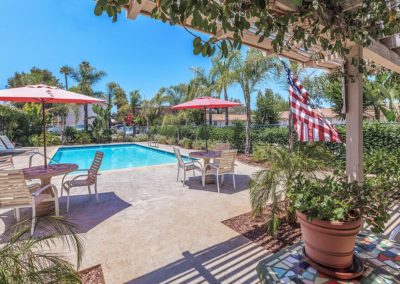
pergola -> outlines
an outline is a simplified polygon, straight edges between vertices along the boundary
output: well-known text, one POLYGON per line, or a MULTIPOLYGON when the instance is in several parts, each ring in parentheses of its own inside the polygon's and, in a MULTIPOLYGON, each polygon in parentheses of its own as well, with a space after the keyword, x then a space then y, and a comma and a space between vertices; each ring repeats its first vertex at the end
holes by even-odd
MULTIPOLYGON (((272 37, 267 38, 263 41, 259 43, 259 35, 255 35, 255 31, 251 26, 244 34, 242 38, 243 44, 261 50, 268 55, 282 56, 300 63, 307 67, 319 68, 327 70, 337 70, 337 68, 343 68, 345 74, 351 76, 352 80, 346 80, 344 91, 346 119, 346 170, 351 181, 362 181, 363 177, 363 107, 362 103, 363 93, 363 77, 358 68, 347 62, 352 62, 352 58, 363 58, 369 62, 374 63, 400 74, 400 34, 393 35, 377 40, 371 38, 371 42, 369 46, 364 47, 352 42, 345 43, 351 49, 346 60, 336 54, 331 54, 323 51, 318 45, 313 47, 307 51, 298 46, 294 46, 289 50, 285 50, 278 54, 275 53, 271 43, 272 37), (323 52, 324 59, 315 60, 313 55, 317 52, 323 52)), ((156 2, 152 0, 142 0, 140 4, 133 0, 131 0, 129 4, 125 7, 127 18, 134 19, 140 14, 150 16, 152 11, 156 7, 156 2)), ((290 13, 296 11, 297 8, 291 0, 274 0, 273 9, 278 13, 290 13)), ((232 39, 232 34, 226 33, 220 28, 216 33, 217 38, 221 39, 225 38, 232 39)), ((361 5, 362 0, 351 0, 348 5, 348 9, 355 9, 361 5)), ((190 27, 190 21, 188 21, 186 26, 190 27)), ((290 39, 290 33, 286 36, 290 39)))

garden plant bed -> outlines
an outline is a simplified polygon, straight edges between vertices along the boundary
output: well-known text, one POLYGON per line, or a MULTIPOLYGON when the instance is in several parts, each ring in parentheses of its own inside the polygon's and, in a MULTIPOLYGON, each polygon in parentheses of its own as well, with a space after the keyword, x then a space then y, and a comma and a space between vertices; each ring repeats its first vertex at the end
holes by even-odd
POLYGON ((83 284, 105 284, 104 276, 102 270, 101 266, 100 264, 88 268, 81 271, 79 273, 80 276, 83 284))
POLYGON ((247 156, 243 153, 238 153, 237 158, 239 161, 245 164, 258 167, 269 167, 269 164, 266 162, 261 162, 255 161, 251 155, 249 156, 247 156))
POLYGON ((282 219, 280 229, 279 227, 277 238, 274 240, 266 231, 266 225, 269 215, 268 209, 266 210, 262 217, 253 217, 251 212, 250 212, 222 221, 222 223, 256 243, 272 253, 274 253, 301 240, 301 232, 299 224, 289 224, 282 219))

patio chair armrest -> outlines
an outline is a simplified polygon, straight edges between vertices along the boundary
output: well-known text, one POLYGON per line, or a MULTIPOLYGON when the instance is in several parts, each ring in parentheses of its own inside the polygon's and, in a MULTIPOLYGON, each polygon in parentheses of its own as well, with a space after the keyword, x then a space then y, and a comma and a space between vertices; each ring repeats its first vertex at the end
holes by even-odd
POLYGON ((211 163, 207 165, 210 167, 216 169, 218 169, 218 166, 214 164, 211 163))
POLYGON ((82 175, 78 175, 71 179, 71 181, 75 180, 82 177, 87 177, 88 175, 89 174, 84 174, 82 175))
POLYGON ((203 165, 201 164, 202 163, 196 160, 195 161, 194 159, 193 164, 197 164, 201 169, 203 169, 203 165))
MULTIPOLYGON (((72 173, 72 172, 68 173, 67 173, 63 176, 61 184, 64 184, 65 179, 68 175, 72 173)), ((78 169, 75 171, 84 171, 88 172, 88 169, 78 169)), ((76 177, 81 176, 83 175, 79 175, 76 177)), ((74 179, 77 177, 72 178, 74 179)))
POLYGON ((54 194, 54 196, 58 196, 58 191, 55 185, 53 184, 49 184, 45 186, 40 188, 37 190, 31 193, 31 196, 34 197, 38 196, 40 194, 45 190, 49 188, 51 188, 54 194))

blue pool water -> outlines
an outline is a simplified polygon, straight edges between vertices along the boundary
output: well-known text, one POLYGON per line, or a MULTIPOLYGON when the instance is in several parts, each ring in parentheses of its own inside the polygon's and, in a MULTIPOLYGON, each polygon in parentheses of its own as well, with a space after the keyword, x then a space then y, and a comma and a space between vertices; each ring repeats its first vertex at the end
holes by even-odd
POLYGON ((56 163, 73 163, 78 164, 79 169, 88 169, 90 166, 97 150, 104 153, 103 161, 100 170, 105 170, 129 168, 175 163, 177 162, 174 154, 164 151, 143 146, 135 144, 120 144, 114 145, 109 145, 89 146, 67 147, 60 147, 52 158, 56 163))

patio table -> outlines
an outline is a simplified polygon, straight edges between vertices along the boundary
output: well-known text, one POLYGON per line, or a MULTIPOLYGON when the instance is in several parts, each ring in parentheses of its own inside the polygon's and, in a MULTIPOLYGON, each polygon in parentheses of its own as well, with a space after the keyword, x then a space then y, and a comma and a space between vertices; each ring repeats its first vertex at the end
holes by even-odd
POLYGON ((365 268, 363 275, 359 278, 351 280, 339 280, 333 279, 316 271, 304 258, 302 251, 303 249, 303 242, 297 243, 259 262, 257 269, 258 276, 261 283, 327 283, 331 284, 338 283, 400 283, 400 244, 377 235, 373 234, 363 234, 358 235, 356 240, 355 253, 359 256, 363 263, 365 268))
MULTIPOLYGON (((24 168, 23 171, 25 178, 30 180, 35 179, 40 179, 41 183, 41 188, 51 183, 52 177, 66 174, 78 170, 78 164, 62 163, 64 164, 49 164, 46 169, 43 165, 41 166, 37 166, 28 168, 24 168)), ((37 210, 37 214, 43 216, 41 215, 46 215, 51 213, 55 210, 53 201, 45 201, 38 205, 37 210)), ((53 193, 51 189, 43 191, 43 194, 47 194, 53 197, 53 193)))
MULTIPOLYGON (((218 158, 222 157, 221 156, 222 151, 194 151, 196 152, 191 152, 189 153, 189 157, 193 158, 202 159, 204 162, 204 167, 209 164, 211 159, 218 158)), ((205 172, 205 182, 206 184, 215 183, 215 180, 210 173, 210 169, 205 172)))

